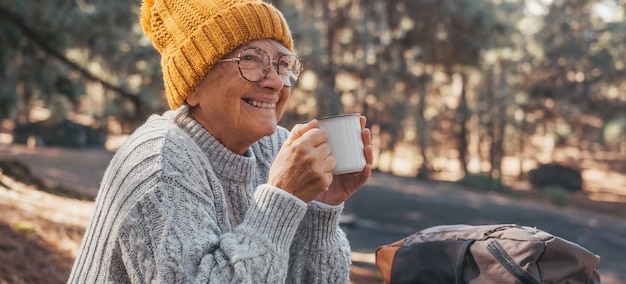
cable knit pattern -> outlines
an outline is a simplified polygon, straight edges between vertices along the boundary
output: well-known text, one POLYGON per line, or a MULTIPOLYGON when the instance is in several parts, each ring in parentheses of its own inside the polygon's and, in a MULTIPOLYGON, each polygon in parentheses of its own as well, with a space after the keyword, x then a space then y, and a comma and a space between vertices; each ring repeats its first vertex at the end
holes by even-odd
POLYGON ((242 156, 231 152, 215 139, 189 115, 189 107, 184 105, 161 116, 154 115, 128 139, 111 161, 103 179, 93 215, 82 242, 79 254, 74 264, 68 283, 329 283, 349 283, 350 248, 345 235, 337 225, 341 208, 323 209, 313 204, 307 205, 279 189, 265 184, 271 163, 288 134, 287 130, 279 127, 275 133, 258 141, 242 156))

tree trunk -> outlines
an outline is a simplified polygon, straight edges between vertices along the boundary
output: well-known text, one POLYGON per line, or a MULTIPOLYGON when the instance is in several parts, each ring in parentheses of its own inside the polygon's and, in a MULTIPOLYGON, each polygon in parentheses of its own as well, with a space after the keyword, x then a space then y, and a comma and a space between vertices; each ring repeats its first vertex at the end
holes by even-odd
MULTIPOLYGON (((495 94, 496 112, 494 116, 496 119, 494 125, 494 138, 492 148, 493 148, 492 163, 492 170, 491 175, 493 179, 500 180, 502 177, 502 162, 504 154, 503 144, 504 142, 504 135, 506 124, 506 116, 507 100, 506 100, 509 89, 508 83, 506 79, 506 64, 500 61, 499 76, 499 91, 495 94)), ((496 188, 493 189, 500 189, 501 183, 499 182, 494 185, 496 188)))
POLYGON ((328 25, 328 29, 326 35, 326 46, 322 49, 325 54, 324 55, 328 60, 325 70, 322 70, 321 81, 322 82, 321 86, 317 91, 317 98, 318 116, 336 115, 343 111, 343 106, 338 93, 335 91, 336 77, 336 72, 333 57, 333 48, 335 41, 336 23, 337 19, 331 15, 331 12, 328 6, 328 1, 321 1, 319 5, 323 5, 322 9, 323 13, 323 17, 328 25))
POLYGON ((490 168, 489 172, 489 176, 493 177, 493 172, 495 160, 495 149, 494 145, 495 135, 494 131, 495 129, 494 123, 495 119, 495 114, 493 111, 489 111, 495 109, 497 105, 494 84, 494 68, 495 67, 491 66, 487 77, 487 81, 486 100, 488 104, 487 110, 485 114, 488 118, 485 126, 486 130, 486 137, 490 138, 489 145, 490 145, 489 150, 487 156, 489 163, 490 168))
POLYGON ((25 124, 30 123, 32 94, 31 90, 28 84, 25 84, 24 81, 20 81, 16 87, 16 92, 23 100, 22 110, 18 112, 17 125, 25 124))
POLYGON ((468 174, 467 153, 468 142, 467 139, 467 125, 470 115, 470 111, 468 107, 466 95, 466 88, 467 76, 462 70, 460 74, 461 82, 461 89, 459 101, 459 107, 457 116, 457 120, 459 124, 459 131, 457 139, 458 143, 459 160, 464 177, 468 174))
POLYGON ((428 179, 430 175, 430 167, 426 153, 428 142, 426 121, 425 114, 427 92, 426 87, 426 78, 419 78, 419 94, 420 98, 417 106, 416 123, 417 127, 418 141, 420 150, 420 154, 422 158, 422 163, 419 170, 418 169, 417 178, 422 179, 428 179))
POLYGON ((519 125, 519 131, 518 144, 517 155, 519 162, 519 172, 517 178, 518 181, 522 181, 525 177, 524 168, 523 168, 525 156, 524 152, 526 143, 526 131, 527 125, 526 110, 522 108, 522 115, 521 120, 519 125))

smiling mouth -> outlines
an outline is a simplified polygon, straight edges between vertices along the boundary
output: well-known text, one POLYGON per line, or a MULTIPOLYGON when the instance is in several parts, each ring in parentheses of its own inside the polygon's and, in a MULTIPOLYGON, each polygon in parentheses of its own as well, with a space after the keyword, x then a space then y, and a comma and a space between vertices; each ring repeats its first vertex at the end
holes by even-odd
POLYGON ((243 99, 246 103, 252 106, 257 108, 270 109, 275 109, 276 105, 276 103, 265 102, 257 101, 249 99, 243 99))

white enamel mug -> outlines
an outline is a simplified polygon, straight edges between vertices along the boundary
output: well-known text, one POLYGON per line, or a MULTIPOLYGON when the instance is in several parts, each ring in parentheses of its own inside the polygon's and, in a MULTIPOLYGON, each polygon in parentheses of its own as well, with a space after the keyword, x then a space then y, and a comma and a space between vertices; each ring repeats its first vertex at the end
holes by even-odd
POLYGON ((362 171, 366 164, 364 153, 364 146, 361 134, 360 119, 361 115, 357 113, 353 113, 319 118, 320 127, 326 130, 328 134, 328 142, 331 148, 331 154, 336 158, 336 166, 333 171, 333 175, 337 175, 362 171))

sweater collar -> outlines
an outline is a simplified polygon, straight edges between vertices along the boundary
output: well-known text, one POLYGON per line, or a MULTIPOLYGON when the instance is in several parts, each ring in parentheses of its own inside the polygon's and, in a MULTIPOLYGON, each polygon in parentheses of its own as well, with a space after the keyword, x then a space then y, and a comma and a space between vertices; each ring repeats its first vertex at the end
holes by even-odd
POLYGON ((224 178, 234 181, 239 181, 249 183, 252 179, 256 157, 250 147, 243 156, 231 151, 212 136, 213 135, 191 116, 191 109, 186 103, 177 109, 166 112, 165 116, 171 119, 191 137, 203 151, 209 160, 215 173, 224 178))

